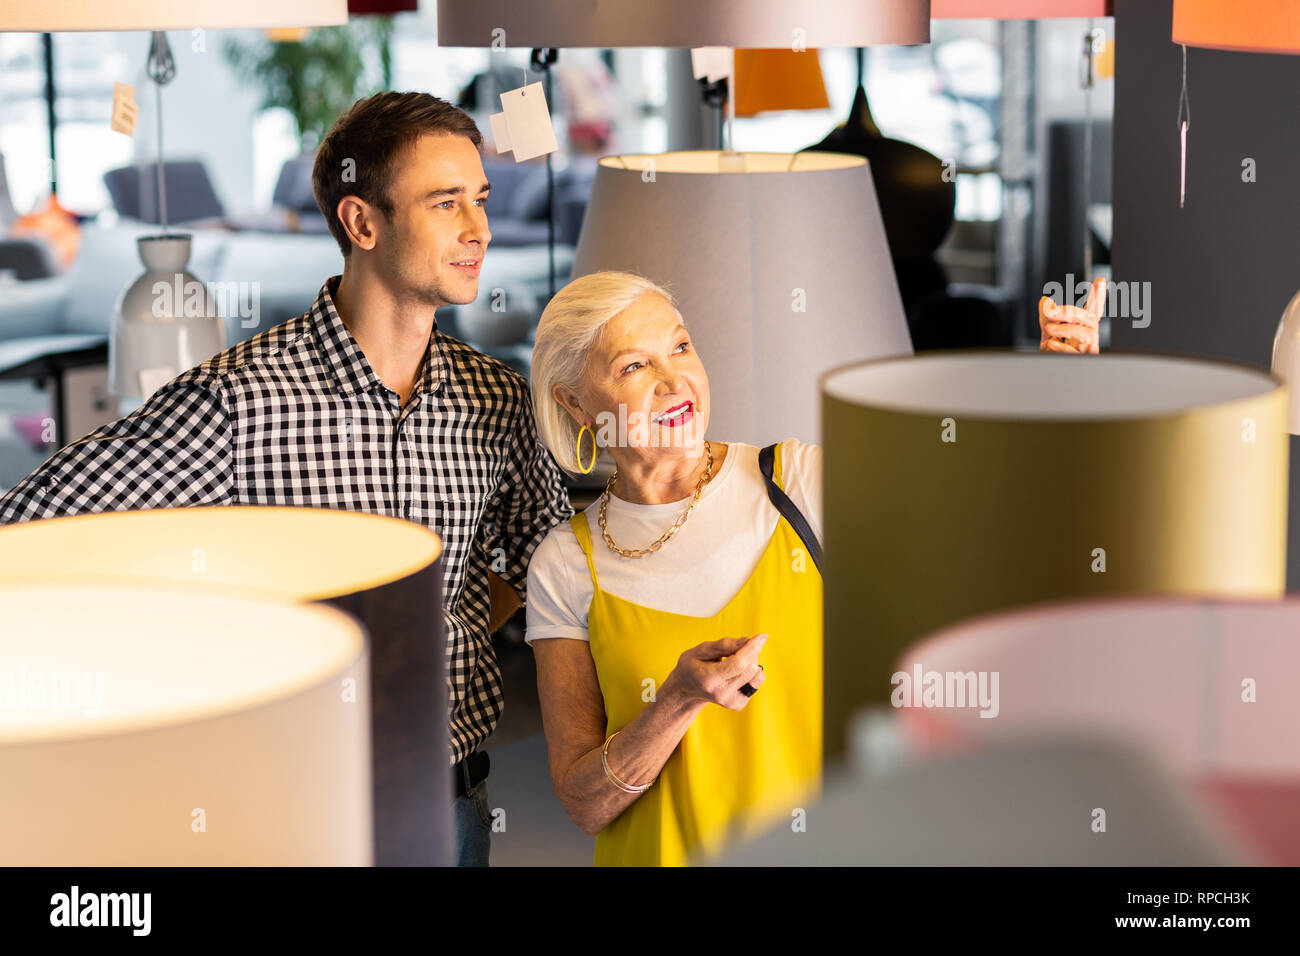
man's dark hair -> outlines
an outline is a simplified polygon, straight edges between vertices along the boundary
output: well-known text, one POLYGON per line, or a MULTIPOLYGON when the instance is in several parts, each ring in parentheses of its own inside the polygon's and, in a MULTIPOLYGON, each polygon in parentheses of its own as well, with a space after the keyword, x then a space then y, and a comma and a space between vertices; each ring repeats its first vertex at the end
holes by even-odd
POLYGON ((394 210, 389 195, 395 159, 424 134, 451 134, 464 136, 481 148, 482 137, 472 118, 462 110, 445 101, 426 93, 385 91, 359 100, 338 118, 322 142, 314 162, 312 177, 314 195, 344 256, 350 256, 351 242, 337 214, 338 203, 346 195, 356 195, 391 219, 394 210))

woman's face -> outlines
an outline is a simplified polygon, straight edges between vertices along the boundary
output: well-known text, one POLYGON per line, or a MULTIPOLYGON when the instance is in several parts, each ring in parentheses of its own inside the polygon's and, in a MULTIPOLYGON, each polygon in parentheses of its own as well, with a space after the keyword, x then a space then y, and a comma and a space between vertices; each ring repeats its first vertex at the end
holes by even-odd
POLYGON ((608 322, 591 353, 576 409, 556 392, 580 423, 593 424, 600 445, 617 449, 676 449, 697 453, 704 438, 710 411, 708 378, 689 335, 671 304, 659 294, 647 294, 608 322))

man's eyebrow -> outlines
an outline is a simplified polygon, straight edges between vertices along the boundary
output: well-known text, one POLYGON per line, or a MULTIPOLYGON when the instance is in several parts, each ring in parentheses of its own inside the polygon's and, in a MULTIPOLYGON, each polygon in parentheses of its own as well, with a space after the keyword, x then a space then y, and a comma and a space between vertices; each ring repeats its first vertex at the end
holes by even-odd
MULTIPOLYGON (((467 190, 462 186, 437 189, 431 191, 424 196, 426 200, 438 197, 447 196, 457 196, 462 195, 467 190)), ((484 182, 479 191, 479 195, 491 190, 491 186, 490 182, 484 182)))

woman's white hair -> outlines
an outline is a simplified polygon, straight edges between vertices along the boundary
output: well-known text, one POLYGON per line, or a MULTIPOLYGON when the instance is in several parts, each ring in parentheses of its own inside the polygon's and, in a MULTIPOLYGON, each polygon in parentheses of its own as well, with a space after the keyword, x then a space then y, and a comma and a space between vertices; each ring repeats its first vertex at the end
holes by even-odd
MULTIPOLYGON (((539 435, 562 469, 574 475, 581 474, 577 451, 578 424, 553 395, 554 386, 561 384, 577 392, 584 377, 591 352, 604 328, 611 319, 647 294, 656 293, 662 296, 678 311, 673 297, 665 288, 645 277, 627 272, 605 271, 585 275, 568 283, 551 300, 542 313, 536 333, 530 372, 530 385, 539 435)), ((584 439, 583 464, 590 462, 584 439)))

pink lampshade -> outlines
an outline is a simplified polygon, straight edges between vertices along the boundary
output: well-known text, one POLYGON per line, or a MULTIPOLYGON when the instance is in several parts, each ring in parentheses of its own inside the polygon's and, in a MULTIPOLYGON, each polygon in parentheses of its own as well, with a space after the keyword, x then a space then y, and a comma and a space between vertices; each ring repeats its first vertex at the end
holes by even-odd
POLYGON ((1040 19, 1078 17, 1100 17, 1113 15, 1113 0, 931 0, 931 19, 963 18, 1016 19, 1040 19))
POLYGON ((1220 601, 1189 598, 1110 599, 1042 604, 1018 611, 983 616, 943 629, 910 648, 896 666, 895 703, 908 740, 924 753, 963 750, 983 744, 1073 731, 1097 733, 1140 746, 1199 793, 1206 803, 1219 811, 1226 828, 1252 844, 1261 862, 1300 865, 1300 696, 1293 692, 1300 680, 1300 598, 1277 601, 1220 601), (965 674, 983 675, 993 706, 951 706, 965 674), (940 707, 906 695, 920 673, 923 686, 937 673, 953 690, 940 707))

